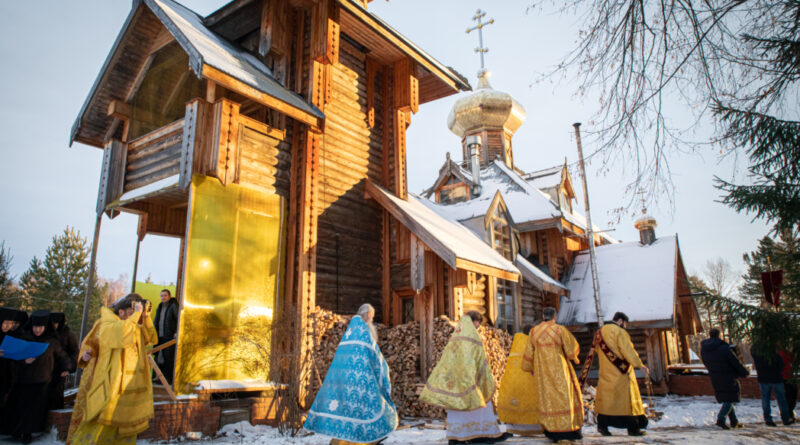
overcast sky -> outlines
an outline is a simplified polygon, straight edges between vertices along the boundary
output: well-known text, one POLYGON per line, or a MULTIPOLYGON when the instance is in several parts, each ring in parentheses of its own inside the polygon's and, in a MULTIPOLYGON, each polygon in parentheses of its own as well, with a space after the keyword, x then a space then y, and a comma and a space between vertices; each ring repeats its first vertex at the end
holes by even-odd
MULTIPOLYGON (((130 0, 83 0, 78 2, 27 0, 23 2, 0 1, 0 138, 0 237, 14 254, 13 274, 21 275, 34 255, 42 257, 52 238, 69 224, 91 239, 102 151, 78 143, 68 148, 69 131, 130 9, 130 0)), ((527 109, 527 119, 514 138, 515 163, 520 169, 531 171, 577 160, 572 122, 584 122, 584 129, 591 130, 590 120, 597 100, 575 97, 573 84, 535 84, 536 75, 557 63, 576 40, 577 17, 564 17, 541 11, 528 12, 528 1, 479 2, 470 0, 376 0, 369 5, 371 10, 434 57, 463 74, 474 87, 480 59, 474 53, 478 36, 464 34, 477 7, 485 8, 496 23, 486 28, 485 43, 490 49, 486 57, 493 87, 511 94, 527 109)), ((734 172, 731 158, 720 161, 718 152, 710 150, 671 158, 675 194, 648 208, 658 221, 657 235, 677 233, 688 272, 701 272, 707 260, 719 257, 727 259, 740 273, 743 269, 742 254, 755 248, 758 239, 768 232, 767 225, 715 202, 720 193, 711 186, 714 173, 729 179, 734 172)), ((460 160, 460 141, 446 128, 446 117, 458 95, 421 106, 408 131, 408 171, 410 191, 418 192, 431 185, 448 151, 460 160)), ((638 239, 630 212, 618 223, 611 225, 611 210, 624 204, 625 173, 621 164, 611 166, 610 174, 598 175, 601 166, 596 162, 588 165, 589 192, 594 222, 624 242, 638 239)), ((111 278, 132 272, 136 238, 136 218, 124 214, 113 220, 104 217, 98 261, 99 275, 111 278)), ((142 246, 138 278, 165 284, 176 281, 178 240, 149 235, 142 246)), ((223 0, 183 0, 183 4, 205 16, 227 2, 223 0)), ((687 113, 678 113, 673 117, 679 122, 687 113)))

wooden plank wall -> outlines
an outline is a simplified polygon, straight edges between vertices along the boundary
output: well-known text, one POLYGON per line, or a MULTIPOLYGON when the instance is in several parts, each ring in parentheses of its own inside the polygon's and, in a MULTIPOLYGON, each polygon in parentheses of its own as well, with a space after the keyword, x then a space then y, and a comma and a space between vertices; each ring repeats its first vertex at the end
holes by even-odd
MULTIPOLYGON (((368 302, 375 306, 377 313, 381 314, 381 239, 382 211, 373 201, 364 199, 364 181, 368 178, 380 184, 382 173, 382 124, 369 129, 367 120, 366 55, 356 48, 342 42, 337 63, 331 67, 332 85, 329 102, 325 103, 326 123, 320 159, 320 205, 317 262, 317 283, 316 302, 319 306, 341 313, 354 313, 361 304, 368 302)), ((374 97, 376 106, 380 107, 381 97, 374 97)))
POLYGON ((240 127, 239 134, 239 157, 237 179, 240 184, 254 186, 285 197, 289 198, 290 180, 291 148, 292 126, 285 132, 270 129, 267 125, 245 118, 240 127))
POLYGON ((520 298, 521 302, 520 306, 521 316, 521 329, 528 325, 533 325, 542 319, 543 299, 543 292, 532 283, 530 282, 523 281, 521 288, 521 293, 520 298))
POLYGON ((124 190, 125 192, 142 187, 173 175, 179 174, 184 123, 181 119, 175 122, 132 141, 128 145, 124 190))

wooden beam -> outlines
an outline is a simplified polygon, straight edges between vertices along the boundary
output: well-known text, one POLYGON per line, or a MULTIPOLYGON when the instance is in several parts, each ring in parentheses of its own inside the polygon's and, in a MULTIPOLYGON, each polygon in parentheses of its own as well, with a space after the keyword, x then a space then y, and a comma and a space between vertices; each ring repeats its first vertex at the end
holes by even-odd
MULTIPOLYGON (((297 294, 299 323, 297 343, 300 347, 299 362, 296 368, 300 373, 300 382, 306 382, 310 377, 310 354, 313 346, 311 337, 306 334, 310 328, 308 324, 308 315, 315 305, 318 220, 318 206, 319 160, 322 143, 322 135, 312 131, 306 130, 303 158, 301 170, 302 177, 299 206, 299 235, 298 282, 296 290, 297 294)), ((301 385, 299 397, 301 404, 305 407, 309 406, 311 402, 306 391, 306 385, 301 385)))
POLYGON ((208 65, 203 65, 202 73, 205 78, 210 79, 229 89, 264 105, 312 127, 317 130, 323 129, 323 119, 303 110, 264 93, 219 70, 208 65))
POLYGON ((214 135, 212 145, 217 151, 215 176, 224 184, 235 183, 239 155, 238 148, 239 122, 239 105, 226 99, 222 99, 214 104, 214 135))
POLYGON ((410 248, 410 286, 418 293, 422 291, 426 284, 425 275, 425 247, 421 240, 412 233, 410 237, 409 250, 410 248))
POLYGON ((259 34, 258 54, 262 57, 265 57, 269 52, 271 48, 273 35, 275 15, 275 8, 274 6, 275 0, 262 0, 261 5, 261 18, 259 34))
POLYGON ((124 102, 120 100, 114 100, 110 101, 107 110, 107 115, 121 120, 126 120, 130 118, 131 108, 129 104, 124 102))
POLYGON ((393 67, 394 79, 394 107, 400 110, 417 114, 419 105, 419 82, 416 73, 416 64, 411 58, 404 58, 394 63, 393 67))
POLYGON ((326 37, 325 44, 325 63, 333 65, 338 64, 339 60, 340 42, 340 10, 338 2, 334 1, 328 0, 327 5, 326 28, 325 33, 326 37))
POLYGON ((302 94, 303 64, 304 60, 303 55, 304 46, 303 44, 305 36, 305 13, 303 9, 297 9, 296 16, 297 14, 296 33, 296 39, 294 51, 295 55, 295 76, 294 91, 298 94, 302 94))
POLYGON ((491 276, 515 282, 518 282, 519 278, 519 274, 514 272, 507 271, 484 265, 460 258, 456 258, 456 267, 477 273, 491 276))
POLYGON ((394 184, 394 194, 404 200, 407 200, 407 185, 406 162, 406 131, 409 118, 408 112, 399 109, 395 109, 394 114, 394 184))
POLYGON ((429 288, 426 288, 415 296, 415 318, 420 322, 420 374, 423 381, 427 380, 429 371, 433 366, 433 326, 434 322, 433 311, 433 299, 429 288))
POLYGON ((216 102, 216 83, 212 80, 206 78, 205 87, 205 101, 212 104, 216 102))
POLYGON ((389 213, 384 209, 382 212, 381 241, 381 254, 382 288, 382 323, 389 325, 392 319, 391 282, 391 265, 390 220, 389 213))
MULTIPOLYGON (((367 57, 366 60, 366 83, 367 117, 367 124, 369 128, 373 128, 375 124, 375 109, 374 105, 375 87, 375 80, 378 67, 378 63, 373 58, 367 57)), ((385 102, 383 107, 386 107, 385 102)))

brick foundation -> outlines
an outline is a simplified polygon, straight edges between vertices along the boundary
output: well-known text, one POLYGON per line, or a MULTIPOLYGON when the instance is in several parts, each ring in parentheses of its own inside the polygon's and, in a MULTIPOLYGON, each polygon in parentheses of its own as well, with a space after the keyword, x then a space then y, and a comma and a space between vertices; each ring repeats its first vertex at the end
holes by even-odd
MULTIPOLYGON (((167 440, 182 436, 189 432, 201 432, 205 436, 212 436, 221 428, 222 411, 230 401, 223 401, 190 399, 173 402, 157 402, 154 406, 154 417, 150 422, 149 428, 138 435, 138 439, 167 440)), ((276 415, 278 402, 278 398, 270 396, 238 399, 234 402, 236 406, 248 410, 251 424, 277 425, 276 415)), ((56 427, 59 440, 65 440, 68 432, 72 412, 71 408, 55 411, 51 411, 48 415, 48 425, 56 427)))

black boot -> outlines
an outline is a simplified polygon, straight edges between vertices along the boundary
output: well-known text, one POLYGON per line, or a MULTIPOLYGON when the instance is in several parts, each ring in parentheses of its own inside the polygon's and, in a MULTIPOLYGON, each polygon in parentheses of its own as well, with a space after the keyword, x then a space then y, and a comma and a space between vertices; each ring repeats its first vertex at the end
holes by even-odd
POLYGON ((612 435, 608 429, 607 427, 598 427, 598 432, 603 436, 612 436, 612 435))
POLYGON ((716 423, 717 426, 725 430, 729 430, 730 429, 726 423, 725 422, 724 418, 722 419, 718 419, 716 423))
POLYGON ((737 417, 736 416, 732 411, 730 415, 729 413, 730 428, 733 429, 743 428, 743 425, 739 422, 737 417))

